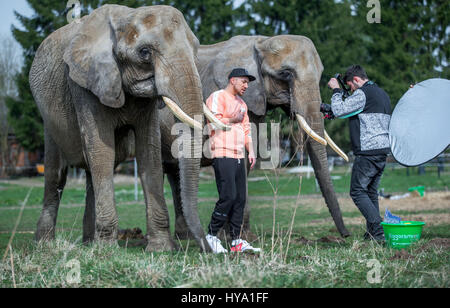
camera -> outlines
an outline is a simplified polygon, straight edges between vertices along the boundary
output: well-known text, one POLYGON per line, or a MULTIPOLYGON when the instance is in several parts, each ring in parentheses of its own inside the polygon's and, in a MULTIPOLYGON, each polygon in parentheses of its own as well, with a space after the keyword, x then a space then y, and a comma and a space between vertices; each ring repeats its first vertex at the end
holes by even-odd
MULTIPOLYGON (((342 99, 344 100, 348 97, 350 96, 350 90, 345 84, 340 73, 336 73, 334 77, 338 82, 343 92, 343 96, 342 99)), ((324 115, 324 119, 328 119, 331 120, 335 119, 335 117, 329 104, 321 103, 320 110, 324 115)))
POLYGON ((321 103, 320 108, 320 112, 324 114, 324 119, 326 119, 333 120, 335 117, 332 111, 331 106, 330 104, 321 103))
POLYGON ((347 87, 344 82, 340 73, 338 73, 333 77, 337 79, 340 86, 343 91, 343 100, 350 96, 350 88, 347 87))

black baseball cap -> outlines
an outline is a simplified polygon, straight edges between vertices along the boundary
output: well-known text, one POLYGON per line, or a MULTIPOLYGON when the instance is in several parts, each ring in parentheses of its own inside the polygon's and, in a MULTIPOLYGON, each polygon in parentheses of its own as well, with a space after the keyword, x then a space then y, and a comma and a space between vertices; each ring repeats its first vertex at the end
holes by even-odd
POLYGON ((228 79, 230 79, 234 77, 248 77, 250 82, 251 82, 257 79, 254 76, 250 75, 248 71, 246 69, 242 68, 234 68, 231 72, 228 77, 228 79))

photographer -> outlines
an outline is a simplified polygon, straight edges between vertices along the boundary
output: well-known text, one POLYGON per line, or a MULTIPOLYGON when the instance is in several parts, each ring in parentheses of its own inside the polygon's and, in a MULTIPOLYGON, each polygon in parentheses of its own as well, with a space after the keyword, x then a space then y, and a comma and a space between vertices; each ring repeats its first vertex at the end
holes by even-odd
POLYGON ((378 186, 386 164, 386 158, 390 151, 390 147, 388 131, 391 114, 391 106, 389 97, 386 92, 373 82, 369 80, 363 68, 358 65, 352 65, 345 74, 343 82, 349 87, 353 94, 344 99, 344 90, 340 88, 337 78, 330 79, 328 86, 334 91, 331 100, 331 109, 334 116, 340 118, 349 118, 350 135, 352 147, 355 159, 352 171, 350 196, 366 220, 367 231, 364 236, 365 239, 373 239, 377 241, 384 241, 384 233, 380 224, 382 220, 379 213, 378 194, 378 186))

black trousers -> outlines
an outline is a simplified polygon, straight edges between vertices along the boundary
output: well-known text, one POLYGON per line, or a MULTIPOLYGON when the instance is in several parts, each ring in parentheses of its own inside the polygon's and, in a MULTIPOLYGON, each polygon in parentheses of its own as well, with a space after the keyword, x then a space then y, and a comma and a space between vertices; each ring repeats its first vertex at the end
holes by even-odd
POLYGON ((215 236, 228 220, 230 228, 230 234, 233 240, 240 238, 241 230, 243 222, 244 209, 246 201, 246 171, 244 159, 224 158, 215 158, 213 161, 213 166, 215 173, 216 183, 219 195, 219 199, 215 206, 208 229, 208 233, 215 236))
POLYGON ((380 224, 382 220, 379 213, 378 188, 386 163, 386 155, 362 156, 355 156, 352 172, 350 195, 352 199, 366 220, 367 234, 377 239, 383 236, 383 230, 380 224))

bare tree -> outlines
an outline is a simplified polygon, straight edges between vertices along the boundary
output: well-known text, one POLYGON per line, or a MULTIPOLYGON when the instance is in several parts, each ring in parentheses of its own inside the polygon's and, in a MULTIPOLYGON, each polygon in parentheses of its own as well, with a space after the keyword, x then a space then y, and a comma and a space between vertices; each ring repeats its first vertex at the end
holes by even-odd
POLYGON ((16 97, 18 93, 15 81, 15 77, 20 70, 21 62, 21 56, 20 47, 13 38, 4 35, 0 35, 0 153, 2 165, 0 176, 4 175, 9 162, 8 156, 10 151, 8 141, 8 136, 11 131, 7 118, 8 112, 6 104, 6 97, 16 97))

